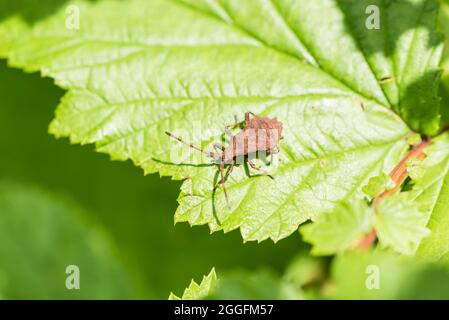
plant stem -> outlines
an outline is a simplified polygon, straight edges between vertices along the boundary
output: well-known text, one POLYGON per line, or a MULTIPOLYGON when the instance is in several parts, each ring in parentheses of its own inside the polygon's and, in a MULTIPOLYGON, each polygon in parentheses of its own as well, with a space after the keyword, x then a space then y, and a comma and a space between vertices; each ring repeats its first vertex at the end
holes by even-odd
POLYGON ((411 149, 406 155, 391 172, 390 176, 395 186, 394 188, 384 191, 380 195, 376 197, 373 203, 373 208, 375 208, 382 199, 387 196, 393 195, 400 190, 401 187, 409 175, 407 168, 407 165, 410 159, 423 160, 426 156, 423 150, 431 144, 431 140, 427 140, 422 142, 411 149))
MULTIPOLYGON (((394 183, 394 187, 392 189, 386 190, 376 197, 373 202, 372 207, 375 215, 376 211, 376 208, 382 199, 388 196, 391 196, 395 194, 400 190, 402 185, 405 181, 409 175, 407 168, 408 162, 412 159, 421 160, 425 159, 426 155, 424 151, 432 142, 430 139, 428 139, 413 147, 399 163, 395 167, 390 173, 390 177, 394 183)), ((365 250, 369 249, 377 238, 377 234, 374 228, 371 232, 366 235, 360 240, 358 244, 358 248, 365 250)))

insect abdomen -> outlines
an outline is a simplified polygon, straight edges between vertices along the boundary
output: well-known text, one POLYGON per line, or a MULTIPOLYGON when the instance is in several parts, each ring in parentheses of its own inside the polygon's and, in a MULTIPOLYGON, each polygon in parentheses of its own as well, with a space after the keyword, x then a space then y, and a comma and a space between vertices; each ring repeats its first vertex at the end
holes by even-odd
POLYGON ((268 152, 272 149, 278 145, 280 139, 279 135, 278 130, 272 129, 247 129, 238 133, 232 138, 229 146, 225 149, 224 154, 224 160, 226 163, 230 162, 237 157, 245 156, 251 154, 258 152, 268 152))

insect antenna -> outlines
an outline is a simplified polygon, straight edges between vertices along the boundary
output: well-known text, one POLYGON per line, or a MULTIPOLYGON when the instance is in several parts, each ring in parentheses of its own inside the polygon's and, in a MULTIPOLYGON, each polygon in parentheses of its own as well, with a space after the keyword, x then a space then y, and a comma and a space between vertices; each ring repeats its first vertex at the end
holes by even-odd
POLYGON ((192 144, 187 142, 167 131, 165 131, 165 134, 183 144, 186 145, 191 148, 203 153, 212 158, 214 158, 218 155, 216 153, 208 151, 205 150, 192 144))

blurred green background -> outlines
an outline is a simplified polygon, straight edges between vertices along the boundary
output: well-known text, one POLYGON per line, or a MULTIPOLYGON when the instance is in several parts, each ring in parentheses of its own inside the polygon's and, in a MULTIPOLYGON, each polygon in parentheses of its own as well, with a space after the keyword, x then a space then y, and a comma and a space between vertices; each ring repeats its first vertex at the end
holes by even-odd
POLYGON ((57 88, 50 79, 42 79, 38 74, 27 74, 7 67, 5 61, 0 61, 0 210, 3 233, 0 237, 0 293, 7 298, 151 298, 166 299, 171 291, 181 292, 192 277, 199 278, 214 266, 218 271, 238 268, 253 269, 264 266, 281 273, 300 247, 300 237, 296 234, 276 244, 266 241, 260 244, 252 243, 243 244, 239 232, 209 234, 208 227, 191 227, 186 224, 172 225, 180 183, 154 175, 146 176, 129 162, 112 162, 107 155, 95 153, 92 146, 71 145, 68 140, 57 140, 46 132, 63 91, 57 88), (65 267, 69 264, 80 265, 81 291, 65 289, 65 267), (98 242, 109 249, 97 249, 98 242), (96 289, 83 291, 83 286, 96 289), (85 237, 93 232, 96 237, 85 237), (5 222, 6 213, 11 221, 5 222))

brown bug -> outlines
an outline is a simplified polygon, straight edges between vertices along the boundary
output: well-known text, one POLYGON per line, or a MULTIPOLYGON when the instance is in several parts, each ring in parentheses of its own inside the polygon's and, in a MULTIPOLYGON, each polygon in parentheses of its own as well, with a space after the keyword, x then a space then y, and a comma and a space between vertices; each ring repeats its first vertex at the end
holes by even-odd
POLYGON ((252 160, 258 156, 268 154, 272 155, 279 152, 279 143, 282 138, 283 123, 275 118, 269 118, 256 115, 251 112, 246 112, 243 128, 234 135, 230 130, 242 124, 242 122, 237 122, 225 127, 225 131, 230 139, 227 147, 215 142, 213 146, 216 152, 206 151, 185 141, 169 132, 164 132, 170 137, 212 158, 214 163, 218 164, 221 177, 219 183, 223 189, 226 201, 229 208, 229 202, 225 184, 226 179, 232 172, 236 164, 247 163, 255 170, 260 172, 272 178, 272 176, 255 164, 252 160), (231 165, 226 173, 224 173, 225 165, 231 165))

